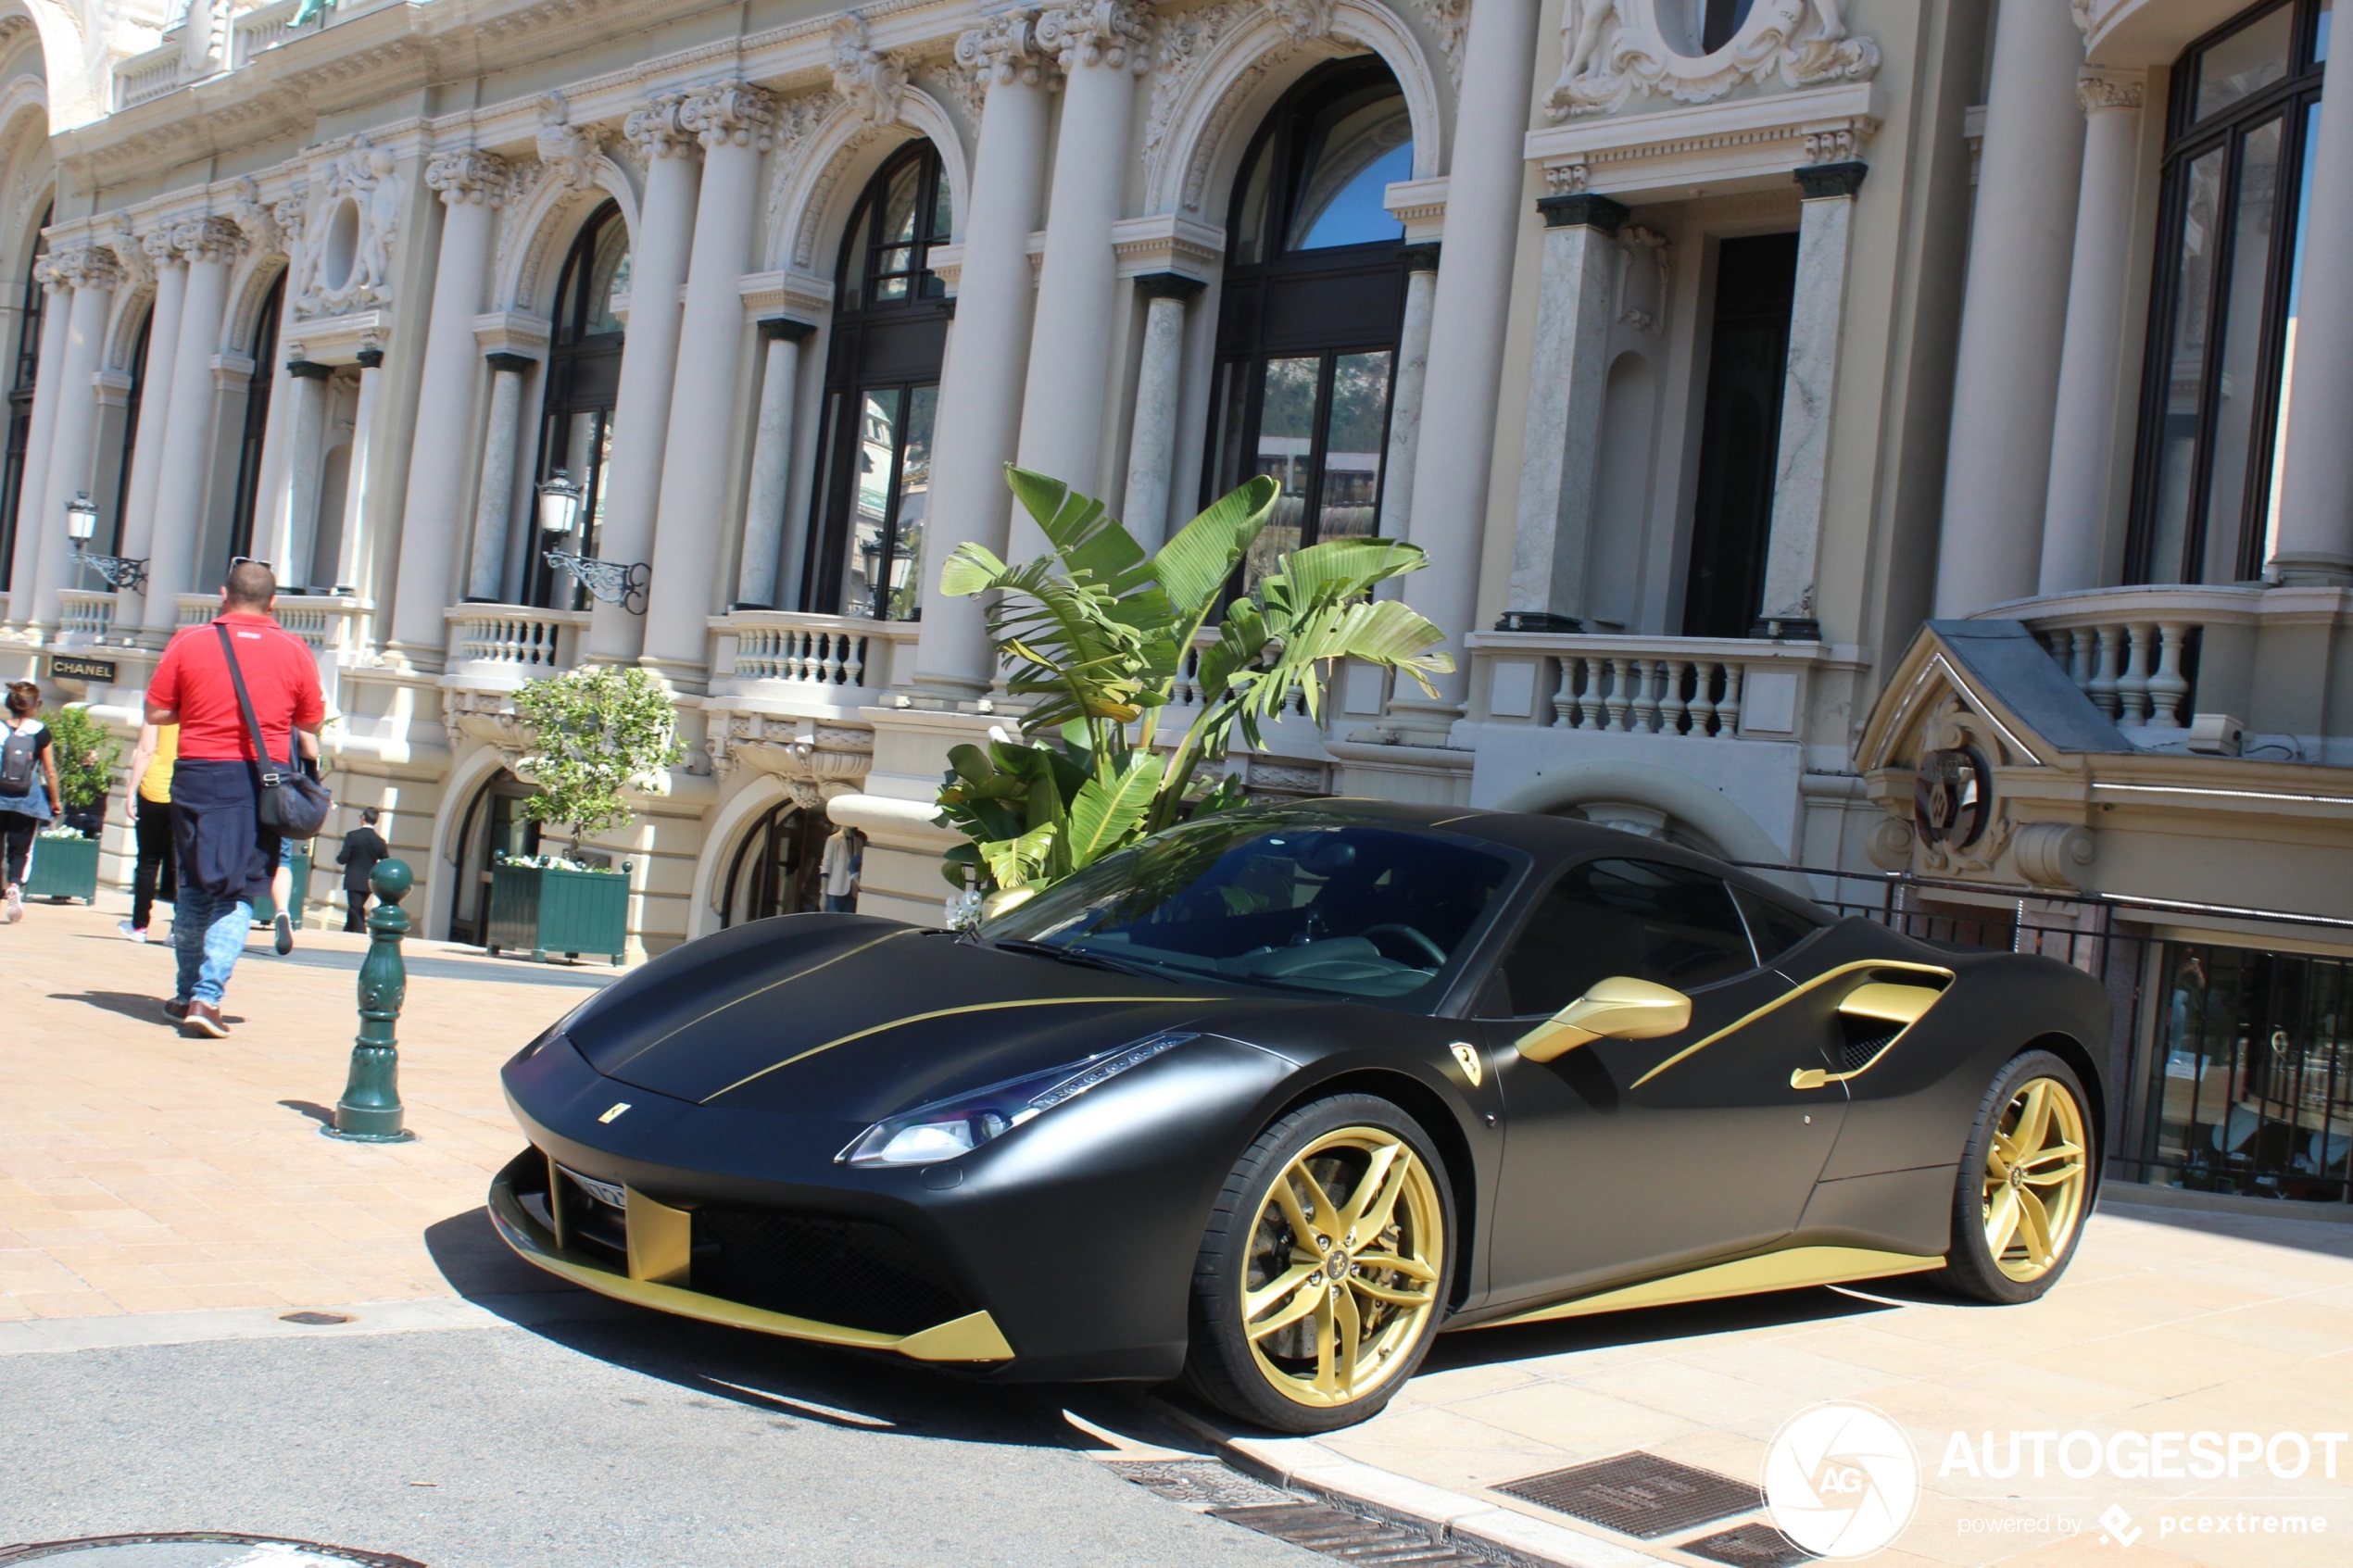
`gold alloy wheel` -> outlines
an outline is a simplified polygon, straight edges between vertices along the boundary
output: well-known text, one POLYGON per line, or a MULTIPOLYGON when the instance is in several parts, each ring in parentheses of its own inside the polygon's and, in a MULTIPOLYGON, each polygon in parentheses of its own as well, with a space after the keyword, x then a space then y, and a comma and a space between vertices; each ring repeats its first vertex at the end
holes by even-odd
POLYGON ((1352 1404, 1383 1384, 1403 1366, 1437 1304, 1445 1259, 1442 1211, 1432 1174, 1413 1148, 1394 1134, 1371 1127, 1347 1127, 1323 1135, 1290 1162, 1263 1199, 1252 1225, 1241 1298, 1244 1329, 1259 1371, 1277 1392, 1302 1405, 1327 1408, 1352 1404))
POLYGON ((1985 1159, 1983 1217, 1984 1236, 1994 1261, 2007 1277, 2024 1284, 2043 1277, 2064 1254, 2082 1214, 2088 1185, 2087 1144, 2083 1113, 2073 1092, 2058 1079, 2039 1076, 2020 1086, 1998 1119, 1985 1159))

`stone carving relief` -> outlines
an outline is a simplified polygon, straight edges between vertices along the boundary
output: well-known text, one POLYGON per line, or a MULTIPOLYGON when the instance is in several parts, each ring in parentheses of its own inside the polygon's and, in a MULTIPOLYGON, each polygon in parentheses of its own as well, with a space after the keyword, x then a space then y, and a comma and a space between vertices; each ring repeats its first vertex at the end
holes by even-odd
POLYGON ((1552 120, 1617 110, 1639 95, 1659 95, 1688 105, 1710 102, 1775 76, 1793 88, 1870 78, 1878 70, 1881 51, 1869 36, 1850 36, 1843 17, 1843 0, 1757 0, 1739 31, 1719 48, 1705 54, 1677 46, 1682 28, 1659 14, 1666 0, 1566 0, 1562 20, 1563 69, 1544 105, 1552 120))
POLYGON ((906 67, 872 46, 868 24, 863 17, 852 11, 837 19, 833 28, 833 82, 835 93, 872 125, 884 126, 896 122, 900 114, 900 100, 909 80, 906 67))
MULTIPOLYGON (((820 127, 843 108, 843 99, 828 90, 781 101, 776 107, 772 138, 777 156, 772 160, 774 172, 765 212, 765 232, 774 236, 780 231, 792 183, 800 171, 799 151, 820 127)), ((814 235, 810 235, 806 247, 813 256, 814 235)), ((797 244, 796 254, 804 248, 797 244)))
POLYGON ((866 729, 749 713, 713 713, 705 745, 713 773, 724 777, 741 766, 777 776, 799 804, 812 809, 824 798, 845 792, 871 770, 873 734, 866 729))
POLYGON ((1331 35, 1335 0, 1264 0, 1265 6, 1274 17, 1287 38, 1295 43, 1326 38, 1331 35))
POLYGON ((955 63, 970 75, 975 100, 984 98, 988 85, 1020 81, 1034 87, 1043 82, 1051 91, 1059 86, 1051 55, 1039 45, 1037 36, 1038 13, 1019 10, 988 18, 981 27, 962 32, 955 43, 955 63))
POLYGON ((226 264, 234 260, 245 244, 244 232, 229 219, 218 215, 182 220, 171 227, 170 242, 179 254, 188 262, 204 261, 226 264))
POLYGON ((1629 225, 1616 237, 1619 251, 1616 294, 1617 301, 1616 320, 1644 333, 1664 335, 1669 279, 1669 241, 1661 233, 1642 225, 1629 225))
POLYGON ((512 171, 506 159, 481 149, 466 148, 434 155, 425 168, 426 187, 437 193, 446 205, 504 205, 512 171))
POLYGON ((134 290, 147 288, 154 283, 156 275, 154 263, 141 238, 135 234, 127 217, 117 214, 102 232, 102 241, 114 254, 127 281, 134 290))
POLYGON ((100 244, 83 243, 58 247, 48 255, 49 272, 57 287, 107 290, 114 287, 123 280, 123 269, 113 249, 100 244))
POLYGON ((1080 65, 1126 69, 1139 77, 1151 68, 1153 24, 1150 10, 1132 0, 1087 0, 1086 4, 1048 9, 1038 18, 1037 41, 1040 47, 1057 55, 1065 73, 1080 65))
POLYGON ((1471 0, 1419 0, 1418 9, 1438 36, 1446 56, 1451 82, 1459 92, 1462 81, 1464 46, 1469 20, 1471 0))
POLYGON ((688 94, 675 91, 653 94, 645 106, 629 113, 623 125, 623 139, 636 155, 641 167, 654 159, 690 155, 698 146, 698 135, 678 122, 688 94))
POLYGON ((282 253, 286 247, 287 236, 271 207, 264 202, 258 183, 249 176, 236 181, 232 207, 232 217, 252 247, 264 254, 282 253))
POLYGON ((2005 800, 1996 794, 1993 779, 1995 767, 2011 760, 1997 734, 1975 709, 1950 694, 1922 727, 1913 824, 1921 864, 1931 872, 1983 873, 1991 870, 2008 847, 2015 829, 2005 800))
POLYGON ((569 123, 569 106, 560 94, 548 93, 537 100, 540 126, 536 139, 537 158, 544 174, 573 189, 583 189, 591 182, 599 149, 598 138, 592 130, 569 123))
POLYGON ((1143 158, 1148 171, 1147 185, 1153 183, 1164 151, 1164 144, 1181 106, 1187 101, 1214 45, 1258 10, 1249 0, 1228 0, 1173 17, 1161 27, 1152 92, 1143 140, 1143 158))
POLYGON ((775 98, 764 90, 739 80, 732 79, 698 87, 679 108, 679 127, 694 133, 706 151, 724 144, 755 147, 763 152, 772 147, 775 120, 775 98))
MULTIPOLYGON (((372 145, 363 134, 327 144, 328 157, 300 203, 300 238, 294 249, 291 284, 297 320, 336 316, 387 307, 392 303, 391 259, 399 222, 403 192, 395 177, 396 160, 391 151, 372 145)), ((284 203, 276 215, 282 229, 288 224, 284 203)))

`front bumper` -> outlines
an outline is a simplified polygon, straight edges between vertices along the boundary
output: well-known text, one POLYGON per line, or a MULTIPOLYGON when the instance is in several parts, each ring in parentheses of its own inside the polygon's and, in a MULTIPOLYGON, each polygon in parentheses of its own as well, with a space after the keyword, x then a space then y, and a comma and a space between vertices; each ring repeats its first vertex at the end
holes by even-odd
POLYGON ((829 1323, 754 1307, 665 1282, 686 1274, 686 1213, 627 1190, 627 1273, 617 1272, 581 1248, 566 1246, 558 1236, 562 1186, 547 1154, 529 1147, 495 1177, 488 1195, 488 1210, 498 1235, 526 1261, 570 1282, 610 1297, 673 1314, 811 1342, 891 1352, 930 1362, 1000 1363, 1012 1361, 1014 1352, 988 1311, 980 1310, 903 1336, 829 1323), (524 1205, 524 1195, 542 1195, 556 1226, 545 1223, 524 1205))

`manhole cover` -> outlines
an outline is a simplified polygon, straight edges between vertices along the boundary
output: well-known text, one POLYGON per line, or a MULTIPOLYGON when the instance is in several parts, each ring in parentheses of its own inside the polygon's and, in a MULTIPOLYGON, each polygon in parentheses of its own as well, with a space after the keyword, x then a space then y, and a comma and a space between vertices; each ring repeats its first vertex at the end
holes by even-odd
POLYGON ((409 1558, 289 1539, 207 1532, 112 1536, 0 1547, 0 1565, 57 1561, 58 1568, 67 1568, 64 1560, 72 1559, 71 1568, 426 1568, 409 1558))
POLYGON ((1215 1459, 1159 1461, 1122 1461, 1106 1462, 1108 1467, 1126 1480, 1142 1486, 1166 1499, 1188 1505, 1228 1508, 1288 1504, 1296 1500, 1288 1493, 1248 1477, 1215 1459))
POLYGON ((1648 1539, 1761 1507, 1762 1496, 1756 1486, 1645 1453, 1634 1452, 1503 1484, 1492 1489, 1616 1531, 1648 1539))
POLYGON ((1342 1561, 1412 1568, 1493 1568, 1486 1559, 1472 1557, 1433 1542, 1427 1535, 1352 1514, 1322 1504, 1298 1502, 1273 1506, 1213 1509, 1210 1515, 1342 1561))
POLYGON ((1740 1568, 1798 1568, 1816 1560, 1812 1555, 1790 1542, 1768 1524, 1751 1523, 1680 1545, 1680 1551, 1740 1568))

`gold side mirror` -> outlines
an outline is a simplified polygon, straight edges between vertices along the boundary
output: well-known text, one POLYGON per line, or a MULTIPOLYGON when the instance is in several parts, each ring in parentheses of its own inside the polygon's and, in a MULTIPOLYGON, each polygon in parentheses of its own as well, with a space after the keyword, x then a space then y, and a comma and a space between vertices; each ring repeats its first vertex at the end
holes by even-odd
POLYGON ((1678 1034, 1689 1026, 1691 1003, 1686 996, 1662 985, 1620 975, 1597 982, 1584 995, 1516 1042, 1518 1054, 1532 1061, 1548 1062, 1597 1038, 1648 1039, 1678 1034))

